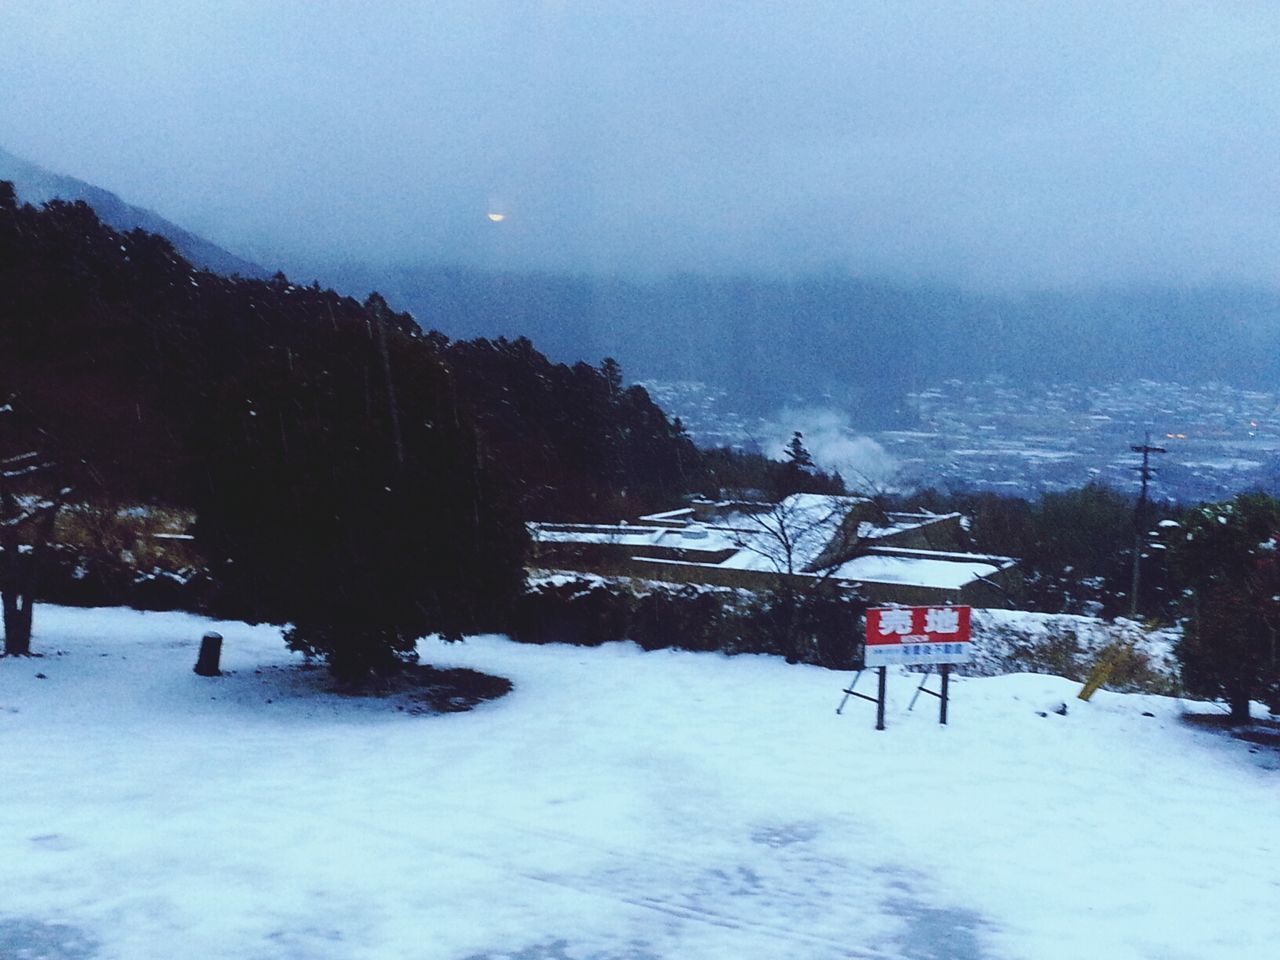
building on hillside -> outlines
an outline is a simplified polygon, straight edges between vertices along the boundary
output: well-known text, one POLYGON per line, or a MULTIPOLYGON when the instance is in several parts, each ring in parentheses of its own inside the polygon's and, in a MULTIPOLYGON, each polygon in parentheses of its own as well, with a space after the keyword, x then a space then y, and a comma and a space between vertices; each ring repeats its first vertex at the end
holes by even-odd
POLYGON ((781 579, 817 580, 854 587, 873 603, 935 604, 964 603, 979 606, 1004 606, 1018 582, 1015 559, 965 552, 961 514, 883 513, 866 498, 798 493, 778 503, 735 501, 695 501, 687 508, 641 517, 636 523, 596 524, 531 523, 533 546, 531 566, 542 569, 578 571, 679 583, 697 583, 760 590, 775 588, 781 579))

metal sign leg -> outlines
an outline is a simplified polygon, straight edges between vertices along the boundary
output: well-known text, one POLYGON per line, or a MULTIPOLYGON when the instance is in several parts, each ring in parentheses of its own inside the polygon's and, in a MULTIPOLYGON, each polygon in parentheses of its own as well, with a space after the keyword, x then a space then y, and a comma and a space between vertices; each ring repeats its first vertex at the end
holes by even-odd
POLYGON ((886 678, 887 668, 882 666, 879 670, 877 708, 877 717, 876 730, 881 731, 885 730, 885 722, 886 678))
POLYGON ((940 670, 942 681, 940 704, 940 724, 946 725, 947 721, 949 694, 950 664, 942 664, 940 670))
POLYGON ((920 694, 924 693, 939 699, 940 703, 939 723, 945 725, 948 721, 949 687, 951 664, 939 664, 939 672, 941 679, 941 688, 940 692, 926 688, 927 681, 933 670, 933 665, 929 665, 908 706, 908 711, 912 710, 920 694))
POLYGON ((933 693, 931 691, 926 690, 926 686, 927 680, 931 674, 933 669, 932 665, 928 665, 917 689, 910 702, 908 708, 908 712, 912 711, 921 692, 933 693))
POLYGON ((847 688, 843 690, 844 696, 836 710, 836 715, 841 715, 844 707, 851 696, 862 696, 854 691, 863 670, 859 670, 855 674, 852 680, 847 688))
POLYGON ((845 695, 835 712, 840 715, 849 698, 854 697, 877 703, 877 713, 876 730, 885 730, 886 673, 888 668, 880 667, 878 671, 879 675, 877 697, 855 691, 856 684, 864 670, 858 671, 849 686, 843 691, 845 695))

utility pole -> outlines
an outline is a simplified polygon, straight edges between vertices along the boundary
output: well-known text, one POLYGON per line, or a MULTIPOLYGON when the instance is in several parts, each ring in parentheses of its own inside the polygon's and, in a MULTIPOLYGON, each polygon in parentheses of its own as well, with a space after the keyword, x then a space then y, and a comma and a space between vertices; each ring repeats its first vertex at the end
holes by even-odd
POLYGON ((1138 612, 1138 595, 1140 575, 1140 561, 1147 522, 1148 486, 1154 472, 1150 465, 1150 453, 1166 453, 1167 449, 1150 445, 1150 432, 1145 435, 1144 443, 1140 445, 1132 445, 1130 450, 1142 454, 1142 465, 1134 468, 1139 474, 1141 482, 1139 499, 1134 512, 1134 548, 1131 593, 1130 616, 1136 619, 1138 612))

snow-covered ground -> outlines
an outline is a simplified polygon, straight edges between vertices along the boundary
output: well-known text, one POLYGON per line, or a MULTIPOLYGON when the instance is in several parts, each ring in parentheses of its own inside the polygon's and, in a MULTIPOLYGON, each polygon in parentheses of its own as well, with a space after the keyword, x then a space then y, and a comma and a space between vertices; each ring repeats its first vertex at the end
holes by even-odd
POLYGON ((1182 721, 1183 701, 1102 692, 1088 705, 1074 699, 1078 684, 1030 674, 955 681, 950 726, 939 727, 932 699, 906 713, 913 678, 891 675, 888 731, 873 731, 873 706, 857 700, 836 717, 844 676, 769 658, 650 652, 623 643, 596 648, 522 646, 491 636, 452 646, 424 642, 424 660, 509 676, 515 692, 465 714, 413 715, 400 700, 352 699, 325 692, 321 673, 296 671, 275 630, 225 623, 224 678, 194 676, 195 645, 209 623, 187 615, 39 608, 35 659, 0 659, 0 958, 67 958, 573 960, 800 958, 1259 958, 1274 956, 1280 939, 1280 755, 1182 721))

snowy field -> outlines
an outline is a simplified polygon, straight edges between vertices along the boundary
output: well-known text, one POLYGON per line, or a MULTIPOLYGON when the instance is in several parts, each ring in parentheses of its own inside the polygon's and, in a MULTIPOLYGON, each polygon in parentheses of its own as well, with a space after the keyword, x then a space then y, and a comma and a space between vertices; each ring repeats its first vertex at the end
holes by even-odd
POLYGON ((39 608, 35 658, 0 661, 0 958, 236 959, 437 958, 445 960, 680 960, 766 958, 1071 958, 1274 958, 1280 942, 1280 754, 1183 721, 1183 701, 1102 692, 1088 705, 1074 699, 1078 684, 1032 674, 956 681, 950 726, 939 727, 932 699, 906 713, 912 678, 891 675, 888 731, 873 731, 873 705, 857 701, 835 716, 845 676, 768 658, 643 651, 622 643, 594 649, 520 646, 496 637, 424 646, 424 660, 509 676, 515 692, 464 714, 430 715, 395 709, 408 701, 345 698, 325 691, 322 673, 298 671, 275 630, 223 623, 225 678, 203 679, 190 672, 205 621, 187 615, 39 608))

